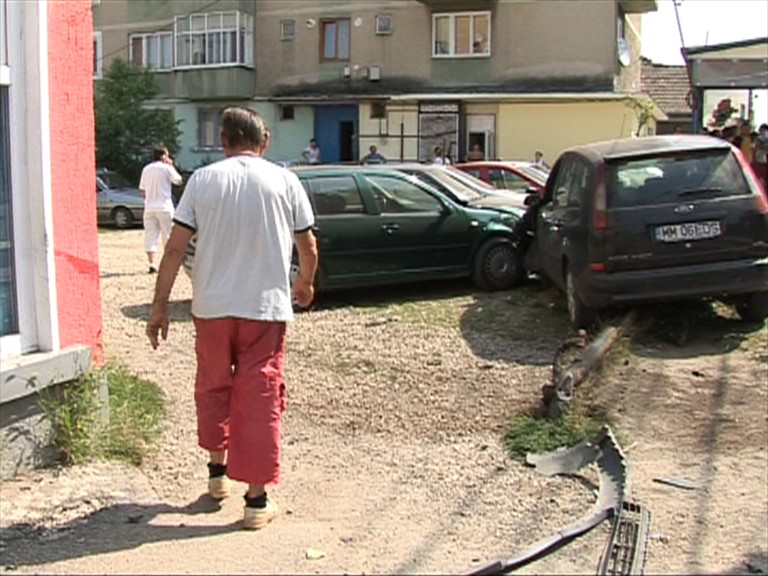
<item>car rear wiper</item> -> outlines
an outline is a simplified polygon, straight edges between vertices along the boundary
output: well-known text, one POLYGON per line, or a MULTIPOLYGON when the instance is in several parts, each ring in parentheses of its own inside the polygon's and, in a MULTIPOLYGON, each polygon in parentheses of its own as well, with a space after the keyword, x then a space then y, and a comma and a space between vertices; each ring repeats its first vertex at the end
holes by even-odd
POLYGON ((713 193, 720 193, 723 189, 719 187, 703 187, 701 188, 694 188, 682 190, 677 193, 678 196, 686 196, 702 194, 713 193))

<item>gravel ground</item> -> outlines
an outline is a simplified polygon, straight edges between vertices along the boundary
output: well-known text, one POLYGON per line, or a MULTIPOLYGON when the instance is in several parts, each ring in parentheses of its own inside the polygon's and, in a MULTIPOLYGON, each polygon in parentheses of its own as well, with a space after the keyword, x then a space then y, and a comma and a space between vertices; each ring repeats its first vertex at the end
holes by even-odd
MULTIPOLYGON (((140 470, 97 465, 63 473, 53 482, 50 472, 38 472, 39 484, 58 494, 53 510, 21 509, 0 519, 2 562, 26 573, 459 573, 516 553, 586 513, 595 501, 590 482, 573 478, 545 478, 507 457, 500 438, 511 417, 540 398, 540 387, 550 379, 552 354, 568 331, 558 295, 533 287, 502 294, 478 294, 465 282, 323 296, 320 308, 299 316, 289 327, 287 358, 288 410, 285 421, 284 481, 272 491, 283 513, 271 526, 255 535, 237 530, 241 501, 231 497, 215 515, 205 508, 205 454, 197 448, 192 390, 194 363, 189 280, 182 274, 174 287, 170 337, 153 352, 143 332, 155 281, 144 268, 140 231, 102 231, 99 241, 106 353, 163 387, 169 416, 161 441, 140 470), (58 517, 58 530, 41 545, 39 531, 31 534, 29 526, 47 526, 58 517), (308 547, 324 551, 323 559, 307 560, 308 547), (117 482, 117 499, 102 485, 117 482), (268 553, 248 554, 253 546, 268 553), (100 509, 84 522, 82 515, 100 509)), ((606 392, 624 416, 635 498, 652 508, 654 524, 648 566, 650 572, 730 572, 762 567, 768 546, 768 490, 766 486, 768 419, 764 330, 748 350, 742 346, 664 355, 652 347, 628 351, 627 362, 606 374, 606 392), (652 483, 660 473, 708 481, 704 489, 689 494, 652 483), (738 488, 728 482, 738 476, 738 488)), ((525 569, 523 573, 593 573, 608 531, 606 524, 559 553, 525 569)), ((2 502, 16 502, 35 480, 33 476, 3 486, 2 502)))

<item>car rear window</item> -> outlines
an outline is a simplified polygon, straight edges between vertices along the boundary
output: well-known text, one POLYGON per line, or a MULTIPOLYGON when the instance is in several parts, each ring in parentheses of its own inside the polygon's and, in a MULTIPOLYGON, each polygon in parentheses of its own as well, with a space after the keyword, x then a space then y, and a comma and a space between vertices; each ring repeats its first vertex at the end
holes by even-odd
POLYGON ((609 189, 609 202, 612 207, 624 207, 749 194, 750 190, 736 158, 729 150, 715 150, 620 161, 608 163, 606 167, 606 176, 609 189))

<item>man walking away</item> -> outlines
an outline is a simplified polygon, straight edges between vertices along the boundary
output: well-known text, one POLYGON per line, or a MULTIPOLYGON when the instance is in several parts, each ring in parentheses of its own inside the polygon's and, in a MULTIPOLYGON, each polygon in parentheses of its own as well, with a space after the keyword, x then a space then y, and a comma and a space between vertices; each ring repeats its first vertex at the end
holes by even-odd
POLYGON ((159 236, 162 235, 163 245, 167 244, 171 230, 174 213, 174 207, 172 197, 172 185, 181 185, 182 177, 175 169, 167 148, 160 146, 153 149, 153 161, 144 167, 141 174, 139 188, 145 199, 144 216, 144 242, 149 264, 149 273, 156 273, 155 257, 159 236))
POLYGON ((285 407, 284 366, 286 322, 293 319, 292 298, 299 306, 308 307, 314 296, 313 281, 317 265, 317 249, 313 231, 314 220, 310 202, 296 175, 260 157, 265 127, 260 115, 244 107, 225 108, 221 118, 221 142, 226 158, 193 172, 180 202, 169 241, 161 262, 147 334, 153 348, 158 348, 158 335, 166 340, 169 328, 167 306, 173 284, 193 232, 198 235, 192 278, 193 293, 192 312, 196 335, 197 368, 195 386, 199 446, 209 452, 209 494, 218 500, 229 496, 230 478, 247 483, 243 526, 248 529, 260 529, 276 516, 276 506, 268 499, 265 486, 279 482, 281 450, 281 420, 285 407), (294 242, 299 256, 299 274, 290 290, 289 273, 294 242))

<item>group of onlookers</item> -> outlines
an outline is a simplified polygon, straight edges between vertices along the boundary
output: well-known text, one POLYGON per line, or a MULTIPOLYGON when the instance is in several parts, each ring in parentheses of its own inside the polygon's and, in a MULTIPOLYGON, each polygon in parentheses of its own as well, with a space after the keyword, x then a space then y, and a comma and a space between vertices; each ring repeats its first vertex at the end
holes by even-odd
POLYGON ((752 166, 756 175, 761 182, 764 189, 768 189, 768 175, 767 171, 768 153, 768 124, 764 123, 759 126, 758 130, 754 131, 748 121, 742 121, 737 125, 733 125, 709 131, 708 134, 728 141, 740 150, 746 159, 752 166))

